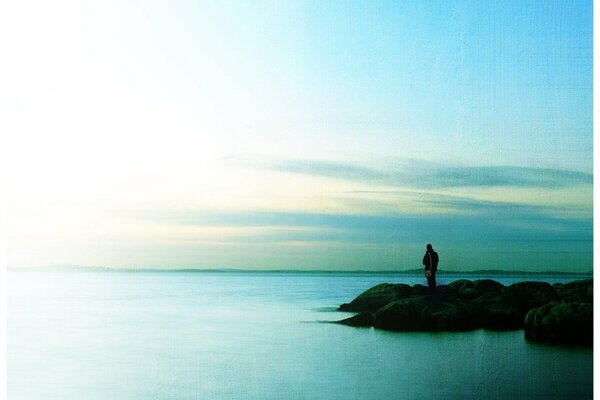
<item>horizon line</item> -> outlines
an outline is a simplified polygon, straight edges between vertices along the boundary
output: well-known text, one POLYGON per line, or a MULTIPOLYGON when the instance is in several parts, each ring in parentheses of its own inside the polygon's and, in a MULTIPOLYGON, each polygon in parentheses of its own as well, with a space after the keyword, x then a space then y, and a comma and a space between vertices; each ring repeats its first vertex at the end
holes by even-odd
MULTIPOLYGON (((211 273, 220 272, 243 273, 298 273, 345 274, 411 274, 420 273, 424 270, 420 268, 403 270, 358 270, 302 269, 255 269, 233 268, 153 268, 143 267, 139 268, 131 267, 82 266, 35 266, 33 267, 7 267, 7 270, 16 271, 37 271, 41 270, 54 271, 82 271, 87 272, 98 271, 121 272, 180 272, 211 273)), ((443 274, 492 274, 496 275, 503 274, 530 275, 593 275, 593 270, 589 271, 567 272, 569 271, 535 271, 492 269, 464 270, 466 271, 438 269, 443 274)))

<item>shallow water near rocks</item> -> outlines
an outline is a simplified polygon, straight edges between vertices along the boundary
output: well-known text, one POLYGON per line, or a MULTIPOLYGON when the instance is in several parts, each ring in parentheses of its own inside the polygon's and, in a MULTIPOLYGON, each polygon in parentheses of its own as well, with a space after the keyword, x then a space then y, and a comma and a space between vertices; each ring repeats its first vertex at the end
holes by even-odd
MULTIPOLYGON (((505 399, 583 399, 592 397, 593 354, 590 348, 548 346, 526 342, 522 331, 496 332, 481 330, 457 333, 396 333, 324 323, 344 318, 352 314, 335 311, 338 305, 349 301, 368 288, 382 282, 416 284, 426 282, 421 276, 375 274, 196 272, 56 272, 10 270, 8 275, 7 376, 8 399, 403 399, 505 399)), ((565 276, 522 277, 506 275, 489 277, 505 284, 526 280, 565 282, 581 278, 565 276)), ((461 278, 477 279, 483 276, 439 276, 439 284, 461 278)))

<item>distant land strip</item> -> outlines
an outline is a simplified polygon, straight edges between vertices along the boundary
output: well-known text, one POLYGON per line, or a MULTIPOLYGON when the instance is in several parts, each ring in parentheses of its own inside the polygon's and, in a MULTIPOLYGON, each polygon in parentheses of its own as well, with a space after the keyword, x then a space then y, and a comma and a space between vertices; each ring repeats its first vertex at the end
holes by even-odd
MULTIPOLYGON (((392 274, 409 275, 422 274, 424 269, 396 270, 313 270, 289 269, 253 269, 231 268, 177 268, 173 269, 161 268, 128 268, 87 266, 48 266, 46 267, 8 267, 8 271, 56 271, 107 272, 146 272, 169 273, 175 272, 204 273, 283 273, 306 274, 373 274, 388 275, 392 274)), ((534 276, 545 275, 576 275, 589 276, 593 275, 593 271, 576 272, 560 271, 530 271, 493 269, 487 270, 483 269, 466 271, 462 271, 438 269, 438 275, 530 275, 534 276)))

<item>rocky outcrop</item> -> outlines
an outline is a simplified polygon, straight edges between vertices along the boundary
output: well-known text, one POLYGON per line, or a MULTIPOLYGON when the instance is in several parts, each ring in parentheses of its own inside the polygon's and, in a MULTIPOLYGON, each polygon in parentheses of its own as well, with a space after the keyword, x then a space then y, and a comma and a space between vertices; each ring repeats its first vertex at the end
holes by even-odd
POLYGON ((523 317, 530 309, 541 306, 550 302, 558 300, 559 298, 554 288, 549 283, 543 282, 519 282, 508 287, 510 297, 514 299, 523 317))
POLYGON ((586 279, 572 282, 565 284, 558 283, 553 285, 553 287, 559 298, 563 301, 569 301, 589 303, 593 303, 593 283, 592 279, 586 279))
POLYGON ((345 325, 366 327, 372 326, 378 329, 401 331, 458 331, 478 329, 505 330, 525 329, 526 338, 530 340, 557 343, 591 343, 592 309, 592 279, 552 285, 544 282, 520 282, 509 286, 487 279, 474 281, 462 279, 446 285, 440 285, 432 295, 424 285, 388 284, 380 284, 362 293, 350 303, 340 306, 340 310, 360 313, 338 322, 345 325))
POLYGON ((411 286, 404 284, 392 284, 384 283, 373 287, 364 292, 348 304, 343 304, 338 308, 342 311, 363 312, 374 312, 387 304, 399 299, 409 297, 413 294, 413 290, 411 286))
POLYGON ((564 301, 560 302, 552 302, 543 306, 530 310, 527 314, 525 320, 525 336, 528 340, 552 343, 567 344, 592 344, 593 338, 593 307, 592 303, 581 303, 570 301, 564 301))
POLYGON ((369 327, 374 325, 374 321, 373 316, 370 312, 363 312, 356 315, 346 319, 337 322, 341 324, 358 327, 369 327))
POLYGON ((470 330, 476 328, 476 318, 479 311, 472 305, 459 299, 444 299, 438 296, 418 296, 395 301, 386 305, 374 314, 374 326, 380 329, 410 331, 420 330, 435 331, 457 331, 470 330))

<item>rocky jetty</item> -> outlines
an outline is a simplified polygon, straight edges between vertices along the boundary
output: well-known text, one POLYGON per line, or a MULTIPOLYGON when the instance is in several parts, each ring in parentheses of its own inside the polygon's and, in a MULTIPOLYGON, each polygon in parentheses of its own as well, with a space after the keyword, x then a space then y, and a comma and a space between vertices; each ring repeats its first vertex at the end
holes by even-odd
POLYGON ((399 331, 461 331, 478 329, 503 330, 513 330, 524 329, 526 340, 564 344, 591 344, 593 336, 593 285, 592 278, 564 284, 551 284, 544 282, 521 282, 506 286, 494 280, 486 279, 473 281, 462 279, 446 285, 440 285, 434 294, 429 294, 428 288, 422 285, 391 284, 385 283, 372 287, 347 304, 340 305, 339 310, 358 313, 351 317, 337 322, 345 325, 399 331))

